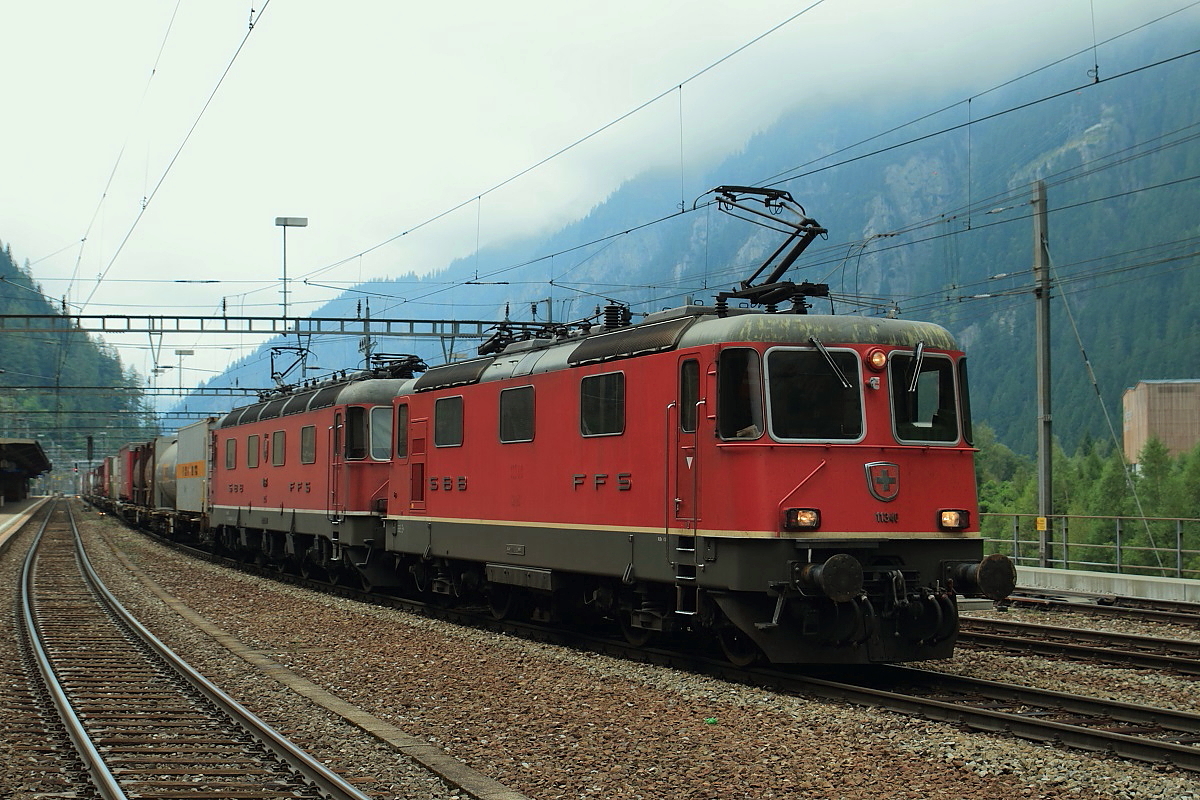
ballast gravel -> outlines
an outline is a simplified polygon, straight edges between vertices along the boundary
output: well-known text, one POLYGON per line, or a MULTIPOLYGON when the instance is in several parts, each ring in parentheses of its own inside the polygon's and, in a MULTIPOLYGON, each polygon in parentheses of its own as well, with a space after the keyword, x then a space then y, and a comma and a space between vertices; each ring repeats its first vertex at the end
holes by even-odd
MULTIPOLYGON (((703 677, 460 627, 240 575, 176 554, 90 510, 82 525, 94 564, 119 598, 162 639, 244 704, 293 737, 374 798, 440 798, 468 797, 362 731, 321 709, 243 661, 167 607, 102 544, 108 540, 159 586, 255 651, 531 799, 611 797, 615 800, 773 798, 957 800, 1134 800, 1200 800, 1200 775, 1042 745, 846 704, 786 696, 703 677)), ((1037 658, 967 651, 935 667, 947 672, 1044 686, 1200 711, 1196 684, 1146 671, 1115 670, 1037 658)))

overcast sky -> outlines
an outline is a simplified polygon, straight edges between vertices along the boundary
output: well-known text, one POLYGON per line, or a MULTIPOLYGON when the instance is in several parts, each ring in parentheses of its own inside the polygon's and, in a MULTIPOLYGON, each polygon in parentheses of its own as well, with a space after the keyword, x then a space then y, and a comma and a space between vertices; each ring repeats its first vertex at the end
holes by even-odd
MULTIPOLYGON (((46 292, 90 313, 212 314, 226 301, 230 314, 279 314, 282 234, 276 216, 307 216, 310 225, 288 233, 288 275, 294 279, 349 258, 320 281, 337 284, 436 268, 502 235, 550 229, 583 213, 627 178, 659 164, 680 170, 689 197, 712 187, 689 185, 688 166, 737 148, 789 106, 853 99, 872 104, 939 90, 972 94, 1187 4, 1188 0, 923 0, 725 1, 618 0, 588 5, 549 0, 431 3, 366 0, 340 5, 312 0, 254 0, 253 6, 244 0, 67 0, 58 3, 6 2, 0 11, 3 130, 0 141, 0 237, 20 264, 30 261, 46 292), (489 190, 664 93, 664 97, 570 151, 494 192, 489 190), (466 201, 467 207, 380 248, 376 246, 466 201)), ((191 384, 258 344, 249 337, 222 341, 195 338, 162 342, 163 352, 195 347, 185 382, 191 384)), ((307 314, 336 292, 293 283, 291 313, 307 314)), ((110 339, 143 374, 152 366, 146 336, 110 339)))

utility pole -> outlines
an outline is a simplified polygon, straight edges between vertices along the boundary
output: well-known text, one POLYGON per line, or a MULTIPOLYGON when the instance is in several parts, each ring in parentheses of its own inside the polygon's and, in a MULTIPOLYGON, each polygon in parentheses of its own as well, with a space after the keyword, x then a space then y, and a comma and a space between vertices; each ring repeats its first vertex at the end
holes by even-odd
POLYGON ((1048 235, 1045 184, 1039 179, 1034 185, 1033 204, 1034 218, 1034 247, 1033 270, 1035 282, 1036 313, 1035 317, 1038 426, 1038 501, 1039 567, 1049 567, 1049 536, 1053 506, 1051 383, 1050 318, 1050 292, 1048 235))

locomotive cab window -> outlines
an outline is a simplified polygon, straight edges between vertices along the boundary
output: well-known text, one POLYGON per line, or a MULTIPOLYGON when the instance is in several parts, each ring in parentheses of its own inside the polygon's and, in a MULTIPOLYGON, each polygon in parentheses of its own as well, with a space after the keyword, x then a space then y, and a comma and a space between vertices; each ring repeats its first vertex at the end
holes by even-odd
POLYGON ((237 446, 236 448, 237 439, 230 438, 226 440, 225 459, 225 466, 227 470, 232 470, 236 468, 236 460, 237 446))
POLYGON ((501 442, 528 442, 534 440, 534 390, 531 385, 502 390, 499 397, 499 437, 501 442))
POLYGON ((434 414, 434 443, 436 447, 442 447, 461 446, 463 442, 463 396, 455 396, 438 399, 435 403, 434 414))
POLYGON ((767 353, 767 375, 770 430, 774 438, 781 440, 859 440, 863 433, 863 410, 858 356, 852 351, 775 348, 767 353))
POLYGON ((951 360, 944 356, 925 354, 919 345, 912 353, 898 351, 893 354, 889 366, 889 384, 892 396, 893 420, 897 441, 923 443, 953 443, 958 441, 958 403, 955 390, 954 366, 951 360))
POLYGON ((625 374, 619 372, 584 377, 580 383, 580 429, 583 436, 615 435, 623 433, 625 424, 625 374))
POLYGON ((756 439, 762 435, 764 428, 763 422, 761 366, 758 352, 749 348, 729 348, 721 351, 718 362, 718 432, 721 438, 732 440, 756 439))
POLYGON ((364 407, 350 406, 346 409, 345 445, 345 459, 350 460, 361 460, 367 458, 367 411, 364 407))
POLYGON ((285 462, 285 451, 286 437, 284 431, 274 431, 271 436, 271 462, 273 466, 282 466, 285 462))
POLYGON ((372 459, 385 461, 391 459, 392 452, 391 448, 392 432, 392 406, 377 406, 370 409, 370 453, 372 459))
POLYGON ((248 435, 247 442, 247 467, 253 468, 259 466, 259 453, 260 437, 258 434, 248 435))

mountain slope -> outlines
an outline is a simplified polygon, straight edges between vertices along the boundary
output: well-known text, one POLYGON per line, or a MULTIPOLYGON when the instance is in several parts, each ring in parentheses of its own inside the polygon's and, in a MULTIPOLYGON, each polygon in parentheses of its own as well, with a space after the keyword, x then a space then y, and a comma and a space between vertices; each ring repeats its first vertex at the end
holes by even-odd
MULTIPOLYGON (((1105 407, 1117 419, 1121 390, 1141 379, 1195 377, 1194 359, 1184 359, 1200 328, 1192 299, 1200 288, 1195 254, 1200 225, 1193 212, 1200 148, 1192 138, 1200 104, 1193 89, 1194 56, 1120 77, 1116 68, 1143 65, 1187 50, 1197 31, 1178 31, 1170 38, 1130 45, 1110 58, 1113 78, 1077 87, 1085 71, 1079 59, 966 103, 927 98, 863 108, 798 109, 752 139, 744 149, 705 170, 698 185, 745 184, 785 187, 830 233, 793 268, 793 279, 828 282, 839 297, 836 313, 895 314, 938 321, 951 329, 971 353, 975 415, 995 428, 998 438, 1021 453, 1034 449, 1034 405, 1031 184, 1041 178, 1048 186, 1050 248, 1054 264, 1053 369, 1056 432, 1070 450, 1083 437, 1108 438, 1103 411, 1090 384, 1074 329, 1090 357, 1105 407)), ((608 299, 628 304, 638 314, 693 300, 700 302, 746 278, 780 241, 779 235, 726 217, 707 204, 680 203, 678 174, 648 173, 628 182, 582 219, 549 236, 492 247, 430 275, 366 283, 317 311, 318 316, 356 316, 367 300, 373 316, 492 319, 565 319, 585 318, 608 299)), ((357 338, 311 342, 318 362, 329 368, 361 364, 357 338)), ((381 343, 379 350, 413 350, 433 363, 474 351, 471 344, 381 343)), ((266 360, 261 351, 219 381, 266 385, 266 360)))

